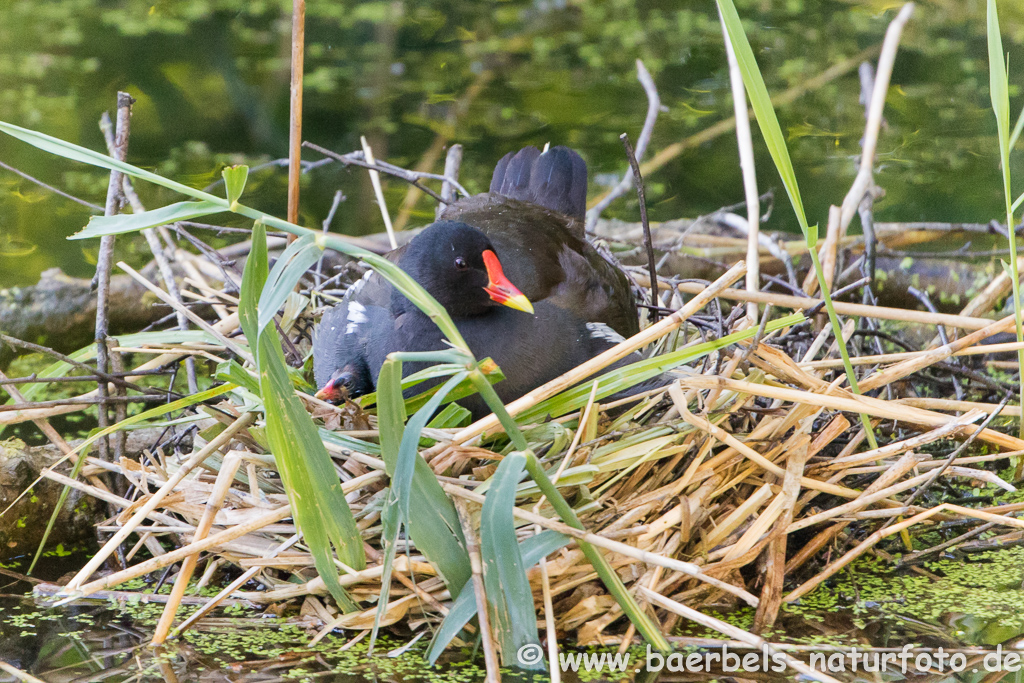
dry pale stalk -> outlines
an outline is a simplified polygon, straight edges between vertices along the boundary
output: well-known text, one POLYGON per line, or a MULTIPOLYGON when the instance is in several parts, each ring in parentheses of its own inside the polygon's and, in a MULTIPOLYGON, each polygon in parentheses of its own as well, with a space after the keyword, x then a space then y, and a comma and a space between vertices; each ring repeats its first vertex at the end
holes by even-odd
POLYGON ((720 632, 751 647, 768 653, 769 657, 782 657, 788 666, 798 672, 814 680, 824 683, 840 683, 837 679, 815 670, 806 664, 790 656, 776 650, 766 641, 762 638, 716 618, 706 615, 681 603, 666 597, 643 586, 639 586, 639 590, 648 600, 657 605, 706 627, 720 632))
MULTIPOLYGON (((860 304, 838 301, 834 301, 835 310, 840 315, 892 320, 930 325, 940 325, 971 330, 981 329, 991 324, 991 320, 981 318, 860 304)), ((718 293, 719 297, 737 301, 762 303, 799 311, 824 303, 819 299, 763 292, 749 292, 739 289, 727 288, 718 293)), ((701 283, 685 282, 676 286, 679 292, 689 294, 698 294, 705 289, 701 283)), ((646 276, 637 273, 634 278, 639 286, 650 287, 650 282, 646 276)), ((661 282, 659 286, 668 290, 671 285, 661 282)))
MULTIPOLYGON (((620 554, 642 563, 663 567, 670 570, 682 573, 709 584, 742 599, 752 606, 756 606, 758 601, 756 597, 741 588, 706 575, 696 564, 678 560, 642 550, 633 546, 577 529, 568 525, 515 507, 512 514, 523 520, 583 541, 612 552, 620 554)), ((443 484, 445 491, 457 498, 462 498, 483 504, 484 496, 450 484, 443 484)))
POLYGON ((917 357, 912 358, 877 372, 860 381, 860 389, 865 392, 888 384, 936 363, 945 360, 958 351, 974 345, 989 337, 1004 331, 1008 329, 1014 325, 1014 316, 1008 316, 1004 318, 953 342, 929 351, 917 357))
POLYGON ((232 527, 198 542, 193 543, 160 556, 84 585, 69 596, 73 599, 112 587, 178 562, 190 555, 216 548, 234 540, 291 516, 290 506, 282 506, 247 522, 232 527))
MULTIPOLYGON (((603 368, 625 357, 640 348, 662 337, 676 329, 687 319, 706 305, 726 288, 743 276, 747 267, 742 261, 737 263, 708 287, 703 287, 682 309, 557 378, 541 386, 506 406, 508 413, 514 416, 567 388, 572 386, 603 368)), ((462 444, 473 438, 501 427, 498 418, 492 414, 460 431, 452 437, 451 443, 462 444)), ((423 455, 428 458, 446 448, 449 444, 440 444, 423 455)))
MULTIPOLYGON (((200 541, 206 538, 213 525, 215 517, 228 493, 242 459, 238 454, 230 453, 222 462, 220 471, 202 517, 196 527, 192 541, 200 541)), ((179 605, 198 562, 198 555, 192 555, 185 559, 179 571, 167 603, 156 628, 151 644, 160 645, 166 640, 179 605)))
MULTIPOLYGON (((751 394, 856 413, 865 413, 871 416, 903 421, 931 427, 945 425, 955 418, 937 413, 860 395, 847 394, 838 396, 828 396, 786 388, 718 377, 695 376, 677 380, 682 386, 701 389, 723 388, 751 394)), ((1024 440, 985 428, 978 437, 984 441, 1009 450, 1024 450, 1024 440)))
POLYGON ((1024 520, 994 514, 947 503, 943 503, 920 513, 903 521, 876 532, 827 567, 817 575, 800 586, 785 597, 784 602, 793 602, 809 592, 818 585, 835 574, 869 549, 885 538, 901 532, 942 512, 948 512, 989 522, 994 522, 1024 530, 1024 520))
POLYGON ((154 493, 123 527, 120 531, 113 536, 75 576, 67 585, 67 591, 77 590, 99 567, 149 514, 155 510, 161 503, 187 475, 193 469, 201 464, 215 452, 228 444, 238 432, 250 426, 256 417, 253 413, 246 413, 236 420, 181 466, 158 491, 154 493))

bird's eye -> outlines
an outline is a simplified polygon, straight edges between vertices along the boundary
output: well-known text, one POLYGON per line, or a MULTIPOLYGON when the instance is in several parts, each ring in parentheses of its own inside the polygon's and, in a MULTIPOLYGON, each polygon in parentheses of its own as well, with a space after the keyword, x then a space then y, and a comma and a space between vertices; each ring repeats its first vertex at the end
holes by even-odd
POLYGON ((461 257, 457 257, 454 262, 456 269, 460 270, 465 270, 469 267, 465 259, 461 257))

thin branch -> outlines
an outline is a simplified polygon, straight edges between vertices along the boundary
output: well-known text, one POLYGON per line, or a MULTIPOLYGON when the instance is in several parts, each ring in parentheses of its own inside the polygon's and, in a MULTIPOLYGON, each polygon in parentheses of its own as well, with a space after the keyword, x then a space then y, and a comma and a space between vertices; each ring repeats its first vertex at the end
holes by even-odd
MULTIPOLYGON (((640 206, 641 221, 644 232, 644 239, 648 262, 648 268, 651 285, 651 304, 656 307, 658 303, 658 289, 657 268, 647 211, 643 181, 637 158, 625 132, 620 137, 625 149, 633 174, 640 206)), ((658 308, 651 308, 651 321, 655 324, 658 320, 658 308)))

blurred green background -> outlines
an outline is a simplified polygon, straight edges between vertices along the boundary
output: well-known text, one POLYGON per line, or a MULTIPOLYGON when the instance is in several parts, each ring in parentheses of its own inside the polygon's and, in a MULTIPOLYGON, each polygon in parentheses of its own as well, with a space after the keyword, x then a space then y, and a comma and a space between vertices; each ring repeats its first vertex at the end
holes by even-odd
MULTIPOLYGON (((655 77, 664 105, 647 158, 733 114, 718 16, 712 1, 536 0, 429 2, 308 0, 304 138, 343 153, 359 148, 359 135, 367 135, 379 159, 414 167, 440 136, 466 146, 461 180, 472 192, 486 189, 491 168, 500 155, 526 144, 567 144, 579 149, 590 165, 592 197, 628 168, 617 136, 627 131, 635 142, 648 106, 634 69, 640 57, 655 77)), ((97 122, 121 88, 136 97, 128 160, 200 188, 217 179, 224 164, 264 162, 287 155, 291 2, 264 0, 9 0, 0 4, 0 118, 98 149, 104 149, 97 122)), ((877 182, 888 193, 876 206, 878 220, 989 221, 1004 211, 994 124, 989 104, 984 1, 938 0, 919 4, 903 38, 888 99, 877 163, 877 182)), ((770 91, 777 94, 880 42, 899 4, 879 1, 737 0, 770 91)), ((811 220, 824 223, 829 203, 839 203, 853 178, 863 124, 856 68, 779 110, 811 220)), ((0 168, 0 287, 32 284, 44 269, 57 266, 73 276, 91 276, 97 244, 65 240, 88 221, 88 211, 0 168)), ((734 134, 730 132, 682 153, 646 179, 652 220, 698 215, 743 200, 734 134)), ((346 195, 332 229, 358 235, 384 229, 364 171, 330 165, 304 175, 301 223, 319 227, 338 189, 346 195)), ((0 160, 93 203, 104 203, 107 175, 1 138, 0 160)), ((1010 71, 1013 117, 1024 107, 1024 2, 999 2, 1010 71)), ((286 170, 272 167, 249 178, 247 202, 284 216, 286 170)), ((774 186, 781 200, 766 229, 797 230, 769 157, 761 150, 757 158, 761 191, 774 186)), ((118 258, 146 261, 145 243, 136 237, 118 239, 118 258)), ((408 187, 398 180, 384 181, 392 216, 397 216, 408 187)), ((637 202, 629 195, 605 214, 637 220, 637 202)), ((175 200, 167 191, 140 187, 150 209, 175 200)), ((408 225, 429 223, 433 203, 425 197, 416 206, 408 225)), ((1020 142, 1014 160, 1015 195, 1024 187, 1024 162, 1020 142)))

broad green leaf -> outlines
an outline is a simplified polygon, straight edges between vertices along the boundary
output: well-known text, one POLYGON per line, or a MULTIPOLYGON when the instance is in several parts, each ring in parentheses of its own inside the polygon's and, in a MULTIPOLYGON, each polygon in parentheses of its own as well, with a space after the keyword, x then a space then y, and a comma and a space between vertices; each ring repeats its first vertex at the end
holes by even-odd
MULTIPOLYGON (((513 512, 517 487, 523 476, 526 458, 522 453, 515 452, 503 458, 491 480, 491 486, 482 508, 480 522, 480 543, 486 599, 490 612, 492 633, 502 653, 502 661, 507 663, 516 662, 516 654, 523 645, 539 643, 533 594, 525 572, 526 568, 520 551, 513 512)), ((544 669, 543 660, 528 668, 544 669)))
POLYGON ((107 169, 120 171, 132 177, 143 179, 153 183, 199 199, 221 203, 226 208, 224 200, 215 196, 168 179, 156 174, 115 159, 105 154, 38 132, 0 121, 0 131, 40 149, 68 159, 107 169))
POLYGON ((391 580, 392 564, 400 528, 404 526, 409 527, 410 496, 416 461, 422 461, 418 454, 419 435, 449 389, 457 384, 463 378, 459 375, 455 375, 446 382, 432 399, 410 419, 404 430, 391 486, 382 516, 384 523, 384 535, 385 555, 381 580, 382 589, 371 635, 370 648, 372 648, 376 638, 380 620, 386 611, 391 580))
POLYGON ((254 357, 258 360, 258 341, 260 328, 258 324, 258 302, 268 275, 268 262, 265 227, 261 220, 254 223, 250 253, 243 274, 238 311, 240 326, 248 341, 254 357))
POLYGON ((292 242, 277 260, 262 289, 258 305, 258 332, 262 332, 273 319, 281 308, 299 280, 312 264, 316 263, 323 250, 317 245, 313 236, 307 235, 292 242))
POLYGON ((266 436, 291 502, 293 518, 313 556, 317 570, 340 607, 346 611, 353 611, 356 607, 339 583, 338 572, 331 550, 333 545, 340 562, 357 571, 365 568, 365 556, 359 530, 343 494, 340 479, 309 415, 295 394, 286 372, 283 352, 275 330, 269 330, 260 336, 260 383, 266 411, 266 436))
POLYGON ((225 362, 218 364, 215 375, 218 380, 231 382, 247 390, 257 396, 261 395, 258 381, 234 360, 229 360, 225 362))
POLYGON ((457 404, 449 403, 427 426, 436 429, 445 429, 458 428, 466 426, 471 422, 471 415, 470 411, 457 404))
MULTIPOLYGON (((461 632, 477 612, 474 591, 468 590, 462 592, 456 600, 432 639, 427 656, 429 663, 433 666, 451 641, 461 632)), ((568 545, 572 538, 550 530, 545 531, 527 538, 519 544, 524 566, 529 568, 538 563, 540 559, 568 545)))
POLYGON ((246 184, 249 168, 245 165, 237 165, 222 169, 222 174, 225 184, 227 199, 233 210, 244 190, 246 184))
POLYGON ((392 486, 402 514, 401 522, 409 525, 410 515, 410 493, 416 460, 420 460, 418 453, 419 436, 447 393, 455 386, 464 379, 466 372, 452 376, 421 409, 416 412, 405 427, 392 477, 392 486))
POLYGON ((206 201, 183 201, 153 210, 134 214, 117 214, 109 216, 92 216, 86 227, 67 239, 76 240, 133 232, 155 227, 178 221, 187 220, 222 212, 226 209, 221 205, 206 201))
MULTIPOLYGON (((418 549, 434 564, 445 581, 453 598, 459 594, 472 574, 459 519, 453 504, 444 491, 429 465, 417 454, 409 494, 409 533, 418 549)), ((399 453, 405 429, 405 404, 401 392, 401 362, 390 358, 384 364, 378 378, 378 425, 382 455, 389 475, 394 477, 398 465, 399 453)))
POLYGON ((259 337, 257 360, 266 417, 265 436, 287 490, 295 523, 301 531, 313 557, 318 572, 340 607, 348 612, 357 608, 340 584, 332 551, 332 546, 342 563, 356 571, 365 567, 365 558, 360 533, 343 494, 339 477, 310 417, 294 392, 276 329, 268 329, 261 335, 254 328, 258 319, 256 304, 260 289, 265 282, 268 267, 265 237, 262 225, 258 222, 254 229, 253 246, 243 274, 243 283, 240 298, 240 320, 248 333, 259 337))
POLYGON ((323 440, 351 450, 357 451, 368 455, 377 456, 381 455, 381 447, 377 444, 368 441, 364 441, 344 434, 329 431, 321 427, 318 431, 321 438, 323 440))

